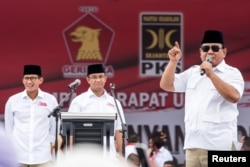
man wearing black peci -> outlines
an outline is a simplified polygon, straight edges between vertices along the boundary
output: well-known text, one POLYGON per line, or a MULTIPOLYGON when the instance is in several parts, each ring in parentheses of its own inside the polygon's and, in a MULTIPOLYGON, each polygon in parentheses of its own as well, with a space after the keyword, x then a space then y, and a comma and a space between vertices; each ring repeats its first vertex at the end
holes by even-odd
POLYGON ((225 45, 222 32, 215 30, 207 30, 204 34, 199 50, 200 56, 202 62, 201 65, 195 65, 178 74, 175 73, 176 66, 182 55, 181 49, 177 41, 174 47, 168 51, 169 61, 161 78, 160 86, 163 90, 173 92, 185 92, 185 137, 184 148, 186 152, 186 167, 206 167, 208 164, 208 150, 231 150, 233 147, 233 142, 237 140, 237 118, 238 114, 237 103, 243 95, 244 87, 244 81, 241 73, 238 69, 227 64, 225 60, 227 53, 227 49, 225 45))
POLYGON ((68 112, 88 112, 93 113, 108 112, 113 112, 118 114, 118 109, 119 109, 122 118, 118 116, 117 117, 114 124, 114 128, 115 130, 114 135, 114 140, 110 142, 110 148, 111 146, 110 154, 111 152, 111 157, 116 157, 118 152, 121 156, 122 154, 122 145, 123 140, 121 131, 122 129, 121 119, 125 122, 125 119, 122 107, 119 101, 117 99, 116 101, 118 106, 117 110, 116 105, 114 101, 114 98, 108 94, 104 87, 107 80, 107 77, 104 68, 102 64, 93 64, 88 66, 88 68, 86 80, 89 85, 89 86, 88 90, 82 93, 73 99, 69 107, 68 112))

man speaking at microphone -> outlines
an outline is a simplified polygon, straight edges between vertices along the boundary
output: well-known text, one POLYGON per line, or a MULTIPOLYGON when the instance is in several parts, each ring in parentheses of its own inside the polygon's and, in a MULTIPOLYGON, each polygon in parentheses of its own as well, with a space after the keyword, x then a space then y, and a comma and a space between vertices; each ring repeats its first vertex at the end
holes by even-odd
POLYGON ((199 65, 195 65, 178 74, 174 73, 178 62, 181 58, 182 54, 178 41, 174 44, 176 45, 168 51, 169 61, 161 78, 160 86, 163 90, 171 92, 185 92, 185 116, 184 120, 185 124, 185 140, 184 145, 186 160, 186 167, 204 167, 208 166, 208 150, 233 150, 233 141, 237 141, 237 118, 238 114, 237 103, 242 96, 244 89, 244 81, 242 75, 238 69, 227 64, 224 59, 227 53, 227 49, 224 43, 222 32, 215 30, 207 30, 204 34, 199 50, 202 63, 199 65))
POLYGON ((75 97, 72 101, 69 107, 68 112, 83 112, 102 113, 112 112, 117 113, 117 118, 114 123, 114 129, 115 141, 110 141, 110 150, 111 158, 116 158, 117 155, 122 155, 122 133, 119 132, 122 130, 121 118, 124 122, 125 120, 124 113, 121 105, 119 101, 117 100, 116 99, 118 109, 116 107, 116 105, 114 101, 114 98, 108 94, 104 87, 107 80, 107 77, 104 68, 102 64, 93 64, 88 66, 86 80, 89 85, 89 86, 88 90, 75 97), (122 118, 119 117, 118 111, 119 109, 120 114, 122 118), (119 154, 116 153, 118 152, 119 154))

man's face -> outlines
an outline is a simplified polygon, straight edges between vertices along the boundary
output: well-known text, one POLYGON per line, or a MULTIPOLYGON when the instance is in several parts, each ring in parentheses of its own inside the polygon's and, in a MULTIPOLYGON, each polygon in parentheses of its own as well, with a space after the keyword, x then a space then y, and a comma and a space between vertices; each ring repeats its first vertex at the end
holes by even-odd
POLYGON ((95 74, 90 74, 86 79, 89 84, 91 89, 92 89, 92 91, 96 93, 99 92, 103 92, 104 87, 107 79, 107 75, 106 77, 105 73, 93 73, 95 74))
POLYGON ((40 77, 37 75, 30 74, 32 75, 24 75, 22 81, 24 86, 28 93, 29 92, 33 92, 38 90, 40 83, 41 85, 43 81, 43 77, 40 77))
POLYGON ((222 47, 224 46, 223 45, 219 43, 205 43, 201 45, 200 52, 200 56, 202 61, 204 61, 205 60, 207 55, 211 55, 212 59, 212 62, 211 62, 213 66, 214 67, 221 63, 221 61, 225 58, 227 51, 227 49, 222 47))

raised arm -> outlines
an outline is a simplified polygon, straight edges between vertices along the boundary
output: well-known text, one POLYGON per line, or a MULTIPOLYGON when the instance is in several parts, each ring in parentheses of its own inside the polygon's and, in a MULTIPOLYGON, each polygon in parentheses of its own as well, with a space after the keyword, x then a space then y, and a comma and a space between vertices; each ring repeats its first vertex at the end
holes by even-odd
POLYGON ((182 55, 182 53, 178 42, 175 42, 175 46, 168 51, 169 62, 166 67, 162 75, 160 82, 160 88, 161 88, 166 91, 174 91, 174 86, 173 84, 174 80, 174 76, 175 72, 178 62, 180 59, 182 55))

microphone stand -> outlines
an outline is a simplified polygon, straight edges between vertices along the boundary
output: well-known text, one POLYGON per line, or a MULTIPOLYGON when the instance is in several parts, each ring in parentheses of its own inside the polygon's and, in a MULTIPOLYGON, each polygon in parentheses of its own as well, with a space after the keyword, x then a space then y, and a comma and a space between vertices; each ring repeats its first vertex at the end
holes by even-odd
POLYGON ((122 153, 125 158, 125 141, 127 138, 127 132, 126 134, 127 130, 127 126, 124 122, 121 116, 120 110, 119 110, 116 99, 114 93, 115 85, 111 83, 110 84, 110 90, 112 95, 114 99, 115 104, 118 112, 119 117, 121 121, 122 129, 122 153))
POLYGON ((62 107, 64 102, 71 96, 74 91, 76 87, 77 86, 75 86, 70 88, 69 87, 70 91, 67 95, 67 96, 64 97, 58 105, 58 106, 54 108, 52 112, 48 115, 48 117, 52 116, 55 117, 56 124, 55 141, 55 159, 57 159, 58 147, 58 125, 59 117, 61 117, 61 111, 60 113, 61 107, 62 107))

